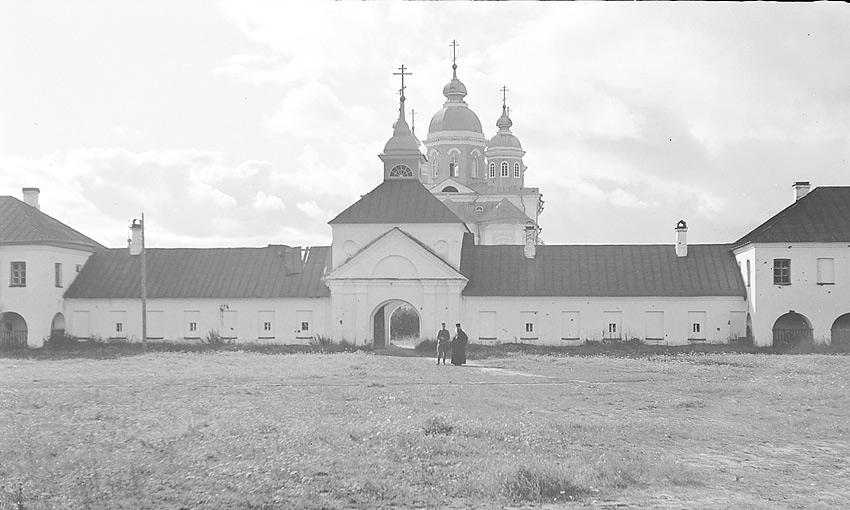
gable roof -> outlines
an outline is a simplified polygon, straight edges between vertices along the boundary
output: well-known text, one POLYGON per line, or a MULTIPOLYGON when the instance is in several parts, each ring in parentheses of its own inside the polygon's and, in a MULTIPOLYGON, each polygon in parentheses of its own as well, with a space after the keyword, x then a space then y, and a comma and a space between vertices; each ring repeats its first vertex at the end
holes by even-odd
MULTIPOLYGON (((345 274, 352 265, 357 263, 358 259, 373 248, 394 238, 399 238, 424 251, 430 257, 432 257, 438 267, 446 274, 448 278, 462 278, 463 276, 447 261, 428 246, 415 237, 397 227, 395 227, 368 243, 349 258, 338 267, 326 275, 325 279, 330 280, 337 278, 341 278, 340 274, 345 274)), ((390 253, 395 255, 399 254, 397 248, 390 253)))
POLYGON ((10 196, 0 196, 0 245, 46 245, 93 252, 99 250, 105 249, 104 246, 52 217, 42 212, 38 209, 10 196))
MULTIPOLYGON (((329 296, 329 291, 320 278, 331 265, 331 247, 311 247, 307 249, 306 260, 302 261, 300 248, 273 244, 265 248, 223 248, 201 249, 186 248, 146 250, 146 272, 147 294, 148 298, 313 298, 329 296)), ((130 256, 128 248, 106 250, 92 255, 65 294, 65 298, 140 298, 140 264, 138 256, 130 256)))
POLYGON ((459 218, 417 180, 405 179, 387 179, 331 220, 328 224, 378 224, 431 223, 463 223, 459 218))
POLYGON ((470 280, 462 293, 466 296, 665 297, 727 296, 746 297, 746 291, 736 260, 728 245, 689 245, 687 257, 677 257, 673 245, 536 245, 536 256, 532 259, 525 258, 522 245, 475 245, 465 237, 461 260, 461 273, 470 280))
POLYGON ((816 188, 763 223, 734 243, 735 248, 751 243, 796 242, 850 242, 850 186, 834 186, 816 188))

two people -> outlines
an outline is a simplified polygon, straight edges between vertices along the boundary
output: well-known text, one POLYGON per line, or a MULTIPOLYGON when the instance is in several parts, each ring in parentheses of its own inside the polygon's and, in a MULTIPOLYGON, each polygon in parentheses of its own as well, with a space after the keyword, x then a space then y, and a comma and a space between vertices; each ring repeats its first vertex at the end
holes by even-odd
POLYGON ((441 328, 437 335, 438 344, 437 345, 437 364, 440 364, 441 358, 444 365, 447 353, 451 350, 451 364, 459 366, 466 363, 466 347, 468 343, 468 337, 461 327, 460 323, 456 323, 456 334, 450 341, 450 336, 445 324, 441 322, 441 328))

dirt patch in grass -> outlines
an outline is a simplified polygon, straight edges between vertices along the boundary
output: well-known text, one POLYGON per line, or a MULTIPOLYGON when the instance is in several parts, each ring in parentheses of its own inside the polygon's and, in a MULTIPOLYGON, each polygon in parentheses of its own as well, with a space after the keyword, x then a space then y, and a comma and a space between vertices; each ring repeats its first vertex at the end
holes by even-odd
POLYGON ((0 508, 170 508, 427 508, 584 506, 618 508, 850 508, 850 491, 846 483, 850 453, 850 358, 838 356, 804 355, 706 354, 631 358, 539 356, 521 353, 475 362, 473 367, 435 366, 430 358, 376 356, 365 353, 271 355, 241 352, 157 353, 102 359, 0 359, 0 508))

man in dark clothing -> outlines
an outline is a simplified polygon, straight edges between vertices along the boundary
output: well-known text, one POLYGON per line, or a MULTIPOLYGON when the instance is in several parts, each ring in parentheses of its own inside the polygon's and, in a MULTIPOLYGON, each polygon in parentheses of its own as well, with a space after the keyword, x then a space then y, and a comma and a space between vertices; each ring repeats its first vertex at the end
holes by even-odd
POLYGON ((438 344, 437 345, 437 363, 439 366, 441 358, 444 365, 445 364, 446 356, 448 352, 451 348, 450 334, 446 328, 446 324, 441 322, 441 328, 437 335, 438 344))
POLYGON ((466 348, 468 341, 468 336, 462 329, 460 323, 456 323, 456 334, 452 342, 452 348, 451 363, 458 366, 462 365, 466 363, 466 348))

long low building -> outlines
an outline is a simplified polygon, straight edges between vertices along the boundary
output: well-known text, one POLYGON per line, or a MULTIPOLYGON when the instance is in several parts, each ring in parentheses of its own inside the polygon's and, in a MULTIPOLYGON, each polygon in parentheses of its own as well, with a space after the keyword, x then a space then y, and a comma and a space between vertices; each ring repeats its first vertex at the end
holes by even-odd
MULTIPOLYGON (((443 93, 448 100, 431 121, 424 151, 405 120, 404 95, 400 96, 399 115, 382 153, 383 182, 331 220, 332 245, 304 248, 274 243, 264 248, 146 249, 146 333, 151 340, 198 342, 216 340, 288 344, 327 340, 386 346, 392 337, 392 316, 398 309, 413 310, 419 320, 419 337, 434 337, 441 324, 461 323, 474 343, 521 342, 569 346, 590 340, 637 340, 669 345, 751 338, 758 346, 812 339, 825 342, 850 340, 850 188, 796 184, 793 204, 732 244, 688 245, 686 222, 678 221, 670 245, 543 245, 539 238, 542 196, 537 188, 525 187, 524 153, 503 104, 496 136, 486 140, 478 118, 463 101, 467 89, 457 78, 456 65, 443 93)), ((39 347, 48 336, 65 332, 79 338, 138 342, 143 337, 141 267, 137 246, 111 250, 39 211, 37 188, 24 188, 24 200, 0 196, 0 267, 7 268, 8 281, 0 289, 0 344, 39 347)))

